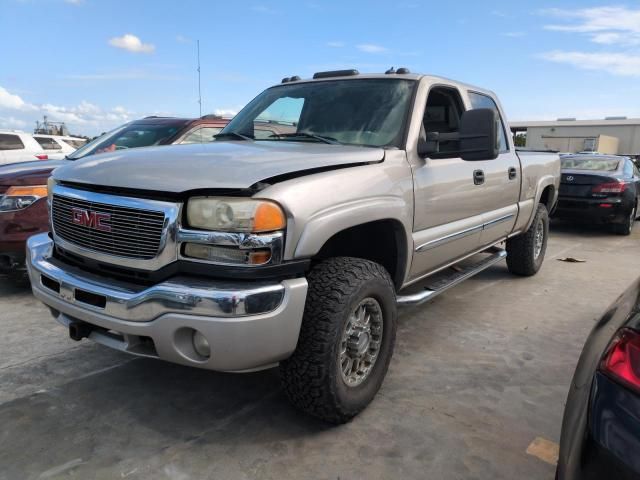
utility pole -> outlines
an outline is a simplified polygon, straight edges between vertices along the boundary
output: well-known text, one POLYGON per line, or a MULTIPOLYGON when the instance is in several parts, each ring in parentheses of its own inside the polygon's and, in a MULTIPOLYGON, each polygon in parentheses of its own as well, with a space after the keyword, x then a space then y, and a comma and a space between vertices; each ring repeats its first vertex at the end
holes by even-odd
POLYGON ((200 57, 199 38, 197 41, 197 61, 198 83, 198 93, 199 113, 199 117, 202 117, 202 107, 201 86, 201 76, 200 61, 200 57))

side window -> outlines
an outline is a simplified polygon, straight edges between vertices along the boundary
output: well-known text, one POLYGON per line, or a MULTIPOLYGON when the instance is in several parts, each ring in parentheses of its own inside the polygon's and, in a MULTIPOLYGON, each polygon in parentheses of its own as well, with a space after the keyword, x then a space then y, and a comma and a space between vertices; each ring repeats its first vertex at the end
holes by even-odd
POLYGON ((211 142, 214 140, 213 136, 221 131, 221 128, 213 127, 203 127, 193 131, 186 135, 180 143, 182 144, 205 143, 211 142))
POLYGON ((299 123, 300 117, 304 103, 304 98, 283 97, 278 99, 267 107, 267 108, 256 117, 256 121, 268 122, 271 121, 279 123, 286 123, 295 124, 299 123))
POLYGON ((40 145, 44 150, 61 150, 62 146, 57 143, 53 138, 46 137, 42 137, 34 136, 34 138, 40 145))
POLYGON ((455 133, 459 131, 461 114, 464 110, 462 101, 459 92, 454 89, 446 87, 435 87, 430 90, 428 97, 423 118, 421 135, 425 136, 430 133, 437 132, 440 134, 439 148, 439 153, 431 155, 434 158, 447 158, 458 155, 453 155, 448 152, 454 152, 458 150, 458 142, 454 140, 446 140, 446 134, 451 133, 455 133))
POLYGON ((486 95, 473 92, 468 92, 469 98, 473 109, 482 108, 488 108, 496 111, 500 120, 500 127, 498 134, 498 141, 500 154, 501 153, 507 152, 509 148, 506 137, 506 133, 504 122, 500 114, 500 112, 496 104, 492 98, 486 95))
POLYGON ((640 171, 635 163, 633 163, 633 172, 634 176, 640 177, 640 171))
POLYGON ((6 134, 0 134, 0 150, 17 150, 24 149, 24 145, 20 138, 16 135, 6 134))
POLYGON ((297 130, 305 101, 305 98, 282 97, 272 103, 256 117, 253 123, 254 130, 253 134, 255 139, 261 140, 268 139, 273 139, 270 137, 282 133, 278 130, 284 130, 284 133, 295 133, 297 130), (271 124, 275 127, 270 128, 271 124))

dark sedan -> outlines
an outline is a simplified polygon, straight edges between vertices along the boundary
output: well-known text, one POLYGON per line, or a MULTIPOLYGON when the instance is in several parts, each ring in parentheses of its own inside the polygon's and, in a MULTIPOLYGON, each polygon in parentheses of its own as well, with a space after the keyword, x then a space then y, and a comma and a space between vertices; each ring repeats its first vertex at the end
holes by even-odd
POLYGON ((565 155, 561 157, 561 181, 558 205, 554 217, 589 220, 596 223, 609 225, 616 234, 627 235, 631 233, 638 211, 638 199, 640 195, 640 172, 629 157, 592 154, 577 155, 565 155))
POLYGON ((640 281, 636 281, 606 312, 599 320, 588 338, 576 369, 566 404, 562 428, 557 476, 558 480, 573 480, 610 479, 623 480, 640 478, 640 281))

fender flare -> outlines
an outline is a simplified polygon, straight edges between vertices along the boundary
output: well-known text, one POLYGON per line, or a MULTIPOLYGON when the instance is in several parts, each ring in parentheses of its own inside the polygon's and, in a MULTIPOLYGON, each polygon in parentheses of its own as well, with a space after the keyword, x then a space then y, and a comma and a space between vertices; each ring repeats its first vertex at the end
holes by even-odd
POLYGON ((547 187, 551 187, 553 197, 551 201, 551 207, 549 211, 550 212, 554 209, 557 202, 558 194, 557 179, 552 175, 543 175, 538 181, 536 189, 534 207, 532 212, 531 217, 528 221, 526 227, 523 231, 527 231, 531 225, 535 216, 536 209, 541 200, 542 194, 547 187))
MULTIPOLYGON (((405 274, 412 259, 412 233, 413 211, 402 198, 393 196, 380 196, 361 199, 333 206, 317 212, 309 218, 295 246, 293 258, 311 258, 319 252, 328 240, 344 230, 377 221, 392 220, 402 225, 405 238, 405 245, 398 246, 406 249, 406 265, 404 265, 405 274)), ((363 239, 367 241, 375 241, 375 239, 363 239)))

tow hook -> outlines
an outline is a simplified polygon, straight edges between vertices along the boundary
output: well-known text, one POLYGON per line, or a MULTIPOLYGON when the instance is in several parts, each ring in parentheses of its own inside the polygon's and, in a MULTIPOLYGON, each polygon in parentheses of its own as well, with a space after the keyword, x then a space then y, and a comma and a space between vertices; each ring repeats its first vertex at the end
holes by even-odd
POLYGON ((79 341, 89 336, 92 330, 91 326, 85 323, 81 322, 71 322, 69 325, 69 332, 70 338, 76 341, 79 341))

